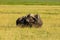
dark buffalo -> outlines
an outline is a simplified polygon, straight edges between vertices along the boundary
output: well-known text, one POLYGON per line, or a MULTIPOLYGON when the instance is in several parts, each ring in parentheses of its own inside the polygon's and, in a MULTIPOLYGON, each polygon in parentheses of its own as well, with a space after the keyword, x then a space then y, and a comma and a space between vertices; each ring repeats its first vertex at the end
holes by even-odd
POLYGON ((32 27, 32 22, 34 21, 30 18, 25 16, 26 17, 18 18, 16 21, 16 25, 23 25, 21 26, 26 25, 30 25, 28 26, 32 27))

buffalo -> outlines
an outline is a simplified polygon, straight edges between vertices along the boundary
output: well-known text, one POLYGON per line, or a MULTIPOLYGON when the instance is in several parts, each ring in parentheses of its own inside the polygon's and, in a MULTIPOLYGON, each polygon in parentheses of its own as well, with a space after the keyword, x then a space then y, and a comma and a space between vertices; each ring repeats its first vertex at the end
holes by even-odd
POLYGON ((28 15, 17 19, 16 21, 16 25, 20 25, 24 26, 27 25, 31 27, 34 25, 38 27, 41 27, 43 23, 39 15, 38 14, 32 15, 33 14, 28 14, 28 15))

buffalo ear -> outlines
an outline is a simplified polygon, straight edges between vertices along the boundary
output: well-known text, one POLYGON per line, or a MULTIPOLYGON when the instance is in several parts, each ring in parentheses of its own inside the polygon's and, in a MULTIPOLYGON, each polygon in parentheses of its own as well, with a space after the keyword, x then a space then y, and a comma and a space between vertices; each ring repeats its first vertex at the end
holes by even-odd
POLYGON ((30 17, 30 14, 28 14, 27 17, 30 17))

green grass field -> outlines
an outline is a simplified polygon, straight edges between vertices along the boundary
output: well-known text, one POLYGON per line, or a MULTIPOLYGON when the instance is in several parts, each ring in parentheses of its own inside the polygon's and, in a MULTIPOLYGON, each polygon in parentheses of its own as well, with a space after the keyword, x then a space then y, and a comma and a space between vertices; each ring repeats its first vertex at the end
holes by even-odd
POLYGON ((0 5, 0 40, 60 40, 60 6, 47 6, 43 5, 45 6, 37 5, 0 5), (40 15, 43 22, 43 26, 40 28, 33 28, 35 27, 29 28, 30 27, 21 28, 15 25, 17 24, 15 23, 17 18, 20 17, 24 16, 29 13, 34 13, 32 14, 36 13, 34 14, 38 13, 40 15))
POLYGON ((31 5, 35 4, 36 5, 60 5, 60 0, 0 0, 0 5, 31 5))

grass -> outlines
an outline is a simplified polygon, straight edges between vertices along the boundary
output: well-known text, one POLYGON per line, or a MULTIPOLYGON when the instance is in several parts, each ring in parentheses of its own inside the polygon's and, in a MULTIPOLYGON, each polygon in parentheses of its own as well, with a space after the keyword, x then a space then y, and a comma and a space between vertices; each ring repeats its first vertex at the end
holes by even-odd
POLYGON ((0 5, 22 5, 20 4, 25 5, 60 5, 60 0, 0 0, 0 5))
POLYGON ((36 5, 31 5, 33 6, 29 5, 25 6, 27 5, 0 5, 0 40, 60 40, 60 6, 46 6, 36 5), (34 14, 38 13, 40 15, 43 22, 43 26, 40 28, 33 28, 35 27, 29 28, 30 27, 21 28, 15 25, 16 23, 15 22, 18 17, 21 17, 26 15, 27 14, 29 13, 34 13, 32 14, 36 13, 34 14))

